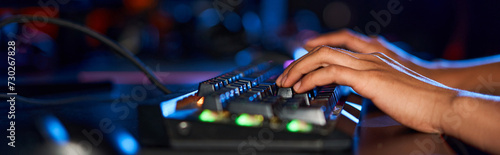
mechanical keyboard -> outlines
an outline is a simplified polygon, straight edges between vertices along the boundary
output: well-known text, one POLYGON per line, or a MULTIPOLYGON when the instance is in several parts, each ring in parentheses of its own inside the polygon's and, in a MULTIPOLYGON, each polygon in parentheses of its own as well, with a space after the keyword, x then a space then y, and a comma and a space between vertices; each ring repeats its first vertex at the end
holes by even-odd
POLYGON ((260 64, 242 67, 199 83, 198 90, 161 103, 164 124, 170 146, 175 149, 199 149, 236 150, 240 153, 250 150, 317 150, 342 150, 350 147, 352 137, 336 129, 337 120, 344 104, 338 101, 341 97, 338 85, 330 85, 318 87, 306 93, 298 94, 294 92, 292 88, 280 88, 276 86, 275 80, 284 71, 282 64, 270 62, 265 62, 260 64))

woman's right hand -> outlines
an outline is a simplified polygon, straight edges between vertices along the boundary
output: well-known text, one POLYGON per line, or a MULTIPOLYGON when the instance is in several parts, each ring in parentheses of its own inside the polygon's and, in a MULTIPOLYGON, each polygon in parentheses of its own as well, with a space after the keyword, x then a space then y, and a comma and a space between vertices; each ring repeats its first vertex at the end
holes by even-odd
POLYGON ((440 121, 441 112, 449 108, 453 99, 459 91, 445 86, 421 75, 403 66, 384 54, 378 52, 366 54, 354 52, 338 48, 332 48, 328 46, 319 46, 288 66, 283 73, 276 81, 277 85, 281 87, 292 87, 298 94, 312 89, 317 86, 332 84, 346 85, 351 87, 358 93, 364 97, 372 100, 377 107, 399 122, 412 128, 423 132, 440 133, 442 132, 440 121))

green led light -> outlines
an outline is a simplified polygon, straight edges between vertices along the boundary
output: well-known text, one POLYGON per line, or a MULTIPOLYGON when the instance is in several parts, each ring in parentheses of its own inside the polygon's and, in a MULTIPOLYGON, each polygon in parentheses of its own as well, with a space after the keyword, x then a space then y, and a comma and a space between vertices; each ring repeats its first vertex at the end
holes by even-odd
POLYGON ((207 109, 206 109, 204 110, 203 110, 199 116, 199 119, 204 122, 215 122, 217 119, 217 114, 207 109))
POLYGON ((297 120, 295 119, 291 121, 287 124, 287 130, 291 132, 308 132, 312 131, 312 125, 303 121, 297 120))
POLYGON ((263 116, 261 115, 251 115, 244 113, 242 114, 236 118, 235 122, 237 125, 244 126, 257 126, 261 125, 261 124, 263 120, 263 116))

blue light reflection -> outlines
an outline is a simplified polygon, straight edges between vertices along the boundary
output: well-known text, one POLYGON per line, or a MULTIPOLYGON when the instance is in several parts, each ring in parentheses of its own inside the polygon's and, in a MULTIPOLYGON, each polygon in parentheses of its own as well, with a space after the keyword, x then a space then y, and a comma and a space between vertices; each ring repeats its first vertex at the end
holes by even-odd
POLYGON ((163 116, 166 117, 175 112, 175 110, 177 102, 178 101, 188 96, 194 95, 194 94, 198 92, 198 90, 196 90, 194 91, 189 93, 172 99, 162 102, 160 105, 162 112, 163 116))
POLYGON ((129 133, 125 131, 117 131, 116 138, 117 143, 118 147, 122 152, 124 154, 135 154, 137 153, 139 149, 139 145, 136 139, 129 133))
POLYGON ((65 128, 62 124, 56 117, 52 116, 46 116, 43 122, 45 129, 46 130, 48 135, 53 141, 59 145, 63 145, 67 143, 69 140, 69 136, 65 128))
POLYGON ((193 15, 191 7, 185 4, 180 4, 176 6, 175 5, 174 12, 174 17, 177 21, 181 23, 185 23, 189 21, 192 17, 193 15))
POLYGON ((301 47, 297 48, 293 51, 293 58, 296 60, 308 53, 309 52, 305 49, 301 47))
POLYGON ((211 8, 202 12, 199 16, 199 21, 202 26, 206 28, 209 28, 214 26, 218 24, 219 22, 219 18, 216 10, 212 8, 211 8))
POLYGON ((255 34, 259 34, 261 31, 261 21, 259 17, 256 13, 252 12, 248 12, 244 14, 242 18, 242 22, 243 26, 248 33, 255 34))
POLYGON ((241 30, 242 24, 241 17, 237 14, 233 12, 228 12, 223 21, 223 25, 230 31, 233 32, 237 32, 241 30))
POLYGON ((235 61, 238 66, 246 66, 250 64, 252 62, 253 58, 251 53, 246 49, 245 50, 239 51, 235 56, 235 61))
POLYGON ((348 112, 344 110, 343 111, 342 109, 341 114, 345 116, 354 122, 357 123, 359 122, 359 119, 354 116, 348 112))

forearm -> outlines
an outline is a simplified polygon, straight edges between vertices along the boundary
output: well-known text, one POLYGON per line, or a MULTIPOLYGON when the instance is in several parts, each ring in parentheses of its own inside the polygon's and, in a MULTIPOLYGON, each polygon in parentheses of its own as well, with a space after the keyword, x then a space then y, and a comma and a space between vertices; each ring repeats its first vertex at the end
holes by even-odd
POLYGON ((496 56, 475 59, 458 61, 443 61, 431 62, 416 64, 422 67, 416 69, 417 73, 420 70, 424 76, 426 76, 441 83, 454 88, 487 94, 500 95, 500 55, 496 56))
POLYGON ((486 94, 496 95, 500 95, 500 63, 496 64, 491 64, 479 66, 470 67, 466 68, 455 68, 435 69, 431 71, 435 73, 430 74, 428 77, 450 87, 481 93, 486 94))
POLYGON ((499 142, 500 134, 500 123, 497 122, 500 120, 500 97, 480 94, 465 91, 461 91, 451 103, 449 108, 441 112, 442 116, 440 122, 441 129, 445 134, 456 137, 481 149, 493 153, 500 153, 500 140, 499 142))

